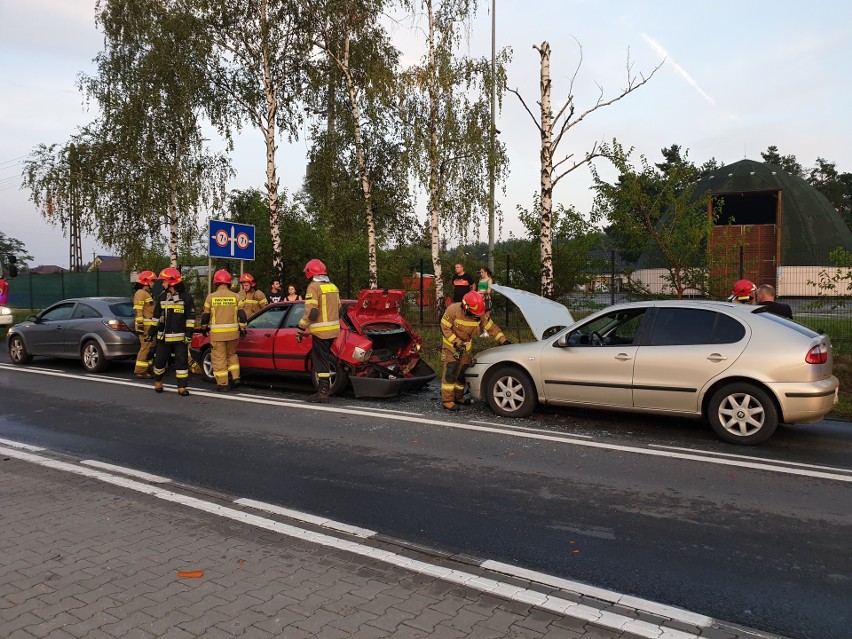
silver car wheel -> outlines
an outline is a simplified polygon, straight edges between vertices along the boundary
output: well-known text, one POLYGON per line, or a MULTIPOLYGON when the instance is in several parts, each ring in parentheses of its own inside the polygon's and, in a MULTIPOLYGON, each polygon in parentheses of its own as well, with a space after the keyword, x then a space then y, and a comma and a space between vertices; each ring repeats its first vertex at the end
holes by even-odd
POLYGON ((501 416, 515 418, 528 417, 534 410, 538 401, 535 385, 525 371, 513 365, 503 365, 487 377, 481 390, 482 396, 486 399, 492 411, 501 416))
POLYGON ((707 407, 706 414, 713 429, 718 436, 727 442, 744 445, 752 445, 765 441, 776 431, 780 420, 780 414, 776 403, 768 392, 755 384, 744 382, 735 382, 719 388, 712 396, 707 407))
POLYGON ((15 364, 27 364, 33 359, 27 352, 22 339, 18 336, 11 336, 9 343, 9 352, 11 361, 15 364))
POLYGON ((526 396, 524 387, 521 381, 514 376, 506 375, 496 380, 492 388, 494 401, 499 407, 505 411, 514 413, 522 406, 526 400, 526 396))
POLYGON ((754 397, 747 393, 735 393, 725 397, 718 409, 719 419, 724 428, 736 436, 745 437, 752 435, 764 427, 765 413, 763 405, 754 397))
POLYGON ((99 372, 106 367, 107 362, 102 350, 98 343, 92 339, 84 344, 81 355, 84 368, 89 372, 99 372))

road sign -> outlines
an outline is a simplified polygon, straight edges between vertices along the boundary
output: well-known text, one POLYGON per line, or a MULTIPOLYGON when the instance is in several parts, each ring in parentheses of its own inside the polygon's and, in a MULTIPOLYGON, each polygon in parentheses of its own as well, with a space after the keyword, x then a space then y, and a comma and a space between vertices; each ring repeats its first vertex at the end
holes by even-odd
POLYGON ((209 220, 209 257, 247 260, 255 260, 255 241, 255 226, 217 220, 209 220))

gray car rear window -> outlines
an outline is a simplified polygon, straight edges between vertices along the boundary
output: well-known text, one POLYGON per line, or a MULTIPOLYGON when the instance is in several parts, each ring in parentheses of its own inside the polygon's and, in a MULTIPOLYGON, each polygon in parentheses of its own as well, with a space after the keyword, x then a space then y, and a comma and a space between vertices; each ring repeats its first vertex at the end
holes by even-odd
POLYGON ((133 317, 134 315, 132 301, 128 301, 126 302, 122 302, 110 304, 109 307, 110 311, 117 317, 133 317))
POLYGON ((768 320, 784 325, 810 338, 821 336, 820 333, 796 322, 763 310, 754 312, 754 314, 767 319, 768 320))

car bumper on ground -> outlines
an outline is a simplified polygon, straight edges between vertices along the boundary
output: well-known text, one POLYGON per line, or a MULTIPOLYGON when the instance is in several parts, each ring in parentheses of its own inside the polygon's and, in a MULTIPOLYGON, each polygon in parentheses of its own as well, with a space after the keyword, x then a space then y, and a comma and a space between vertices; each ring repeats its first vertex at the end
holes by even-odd
POLYGON ((835 376, 812 383, 776 383, 768 385, 779 400, 783 416, 781 421, 788 423, 806 423, 818 421, 831 411, 837 401, 839 385, 839 379, 835 376))
POLYGON ((418 390, 426 385, 436 377, 435 371, 424 361, 420 360, 414 368, 410 377, 392 379, 373 377, 363 377, 351 376, 349 380, 356 398, 368 397, 377 398, 393 397, 405 392, 418 390))

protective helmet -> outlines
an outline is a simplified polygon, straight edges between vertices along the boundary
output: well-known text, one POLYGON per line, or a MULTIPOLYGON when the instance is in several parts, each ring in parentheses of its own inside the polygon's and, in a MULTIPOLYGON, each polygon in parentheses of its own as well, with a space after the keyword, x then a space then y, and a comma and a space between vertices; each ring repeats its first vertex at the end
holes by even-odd
POLYGON ((738 300, 743 301, 748 300, 755 291, 756 287, 752 281, 745 279, 735 282, 732 292, 732 297, 738 300))
POLYGON ((255 285, 255 280, 252 275, 248 273, 245 273, 240 277, 239 282, 242 283, 249 283, 253 288, 255 285))
POLYGON ((462 302, 463 308, 468 312, 475 316, 482 316, 486 309, 486 305, 483 297, 479 292, 471 291, 464 295, 462 302))
POLYGON ((232 282, 232 276, 226 269, 221 269, 216 271, 213 277, 213 283, 217 285, 221 284, 225 284, 230 286, 232 282))
POLYGON ((310 259, 304 268, 304 273, 307 279, 310 279, 318 275, 327 275, 327 269, 323 262, 318 259, 310 259))
POLYGON ((161 272, 158 279, 165 282, 166 286, 173 286, 181 282, 182 282, 182 275, 176 268, 170 267, 166 267, 161 272))
POLYGON ((137 275, 137 283, 138 283, 144 286, 151 286, 156 279, 157 279, 157 275, 153 271, 149 270, 144 270, 137 275))

